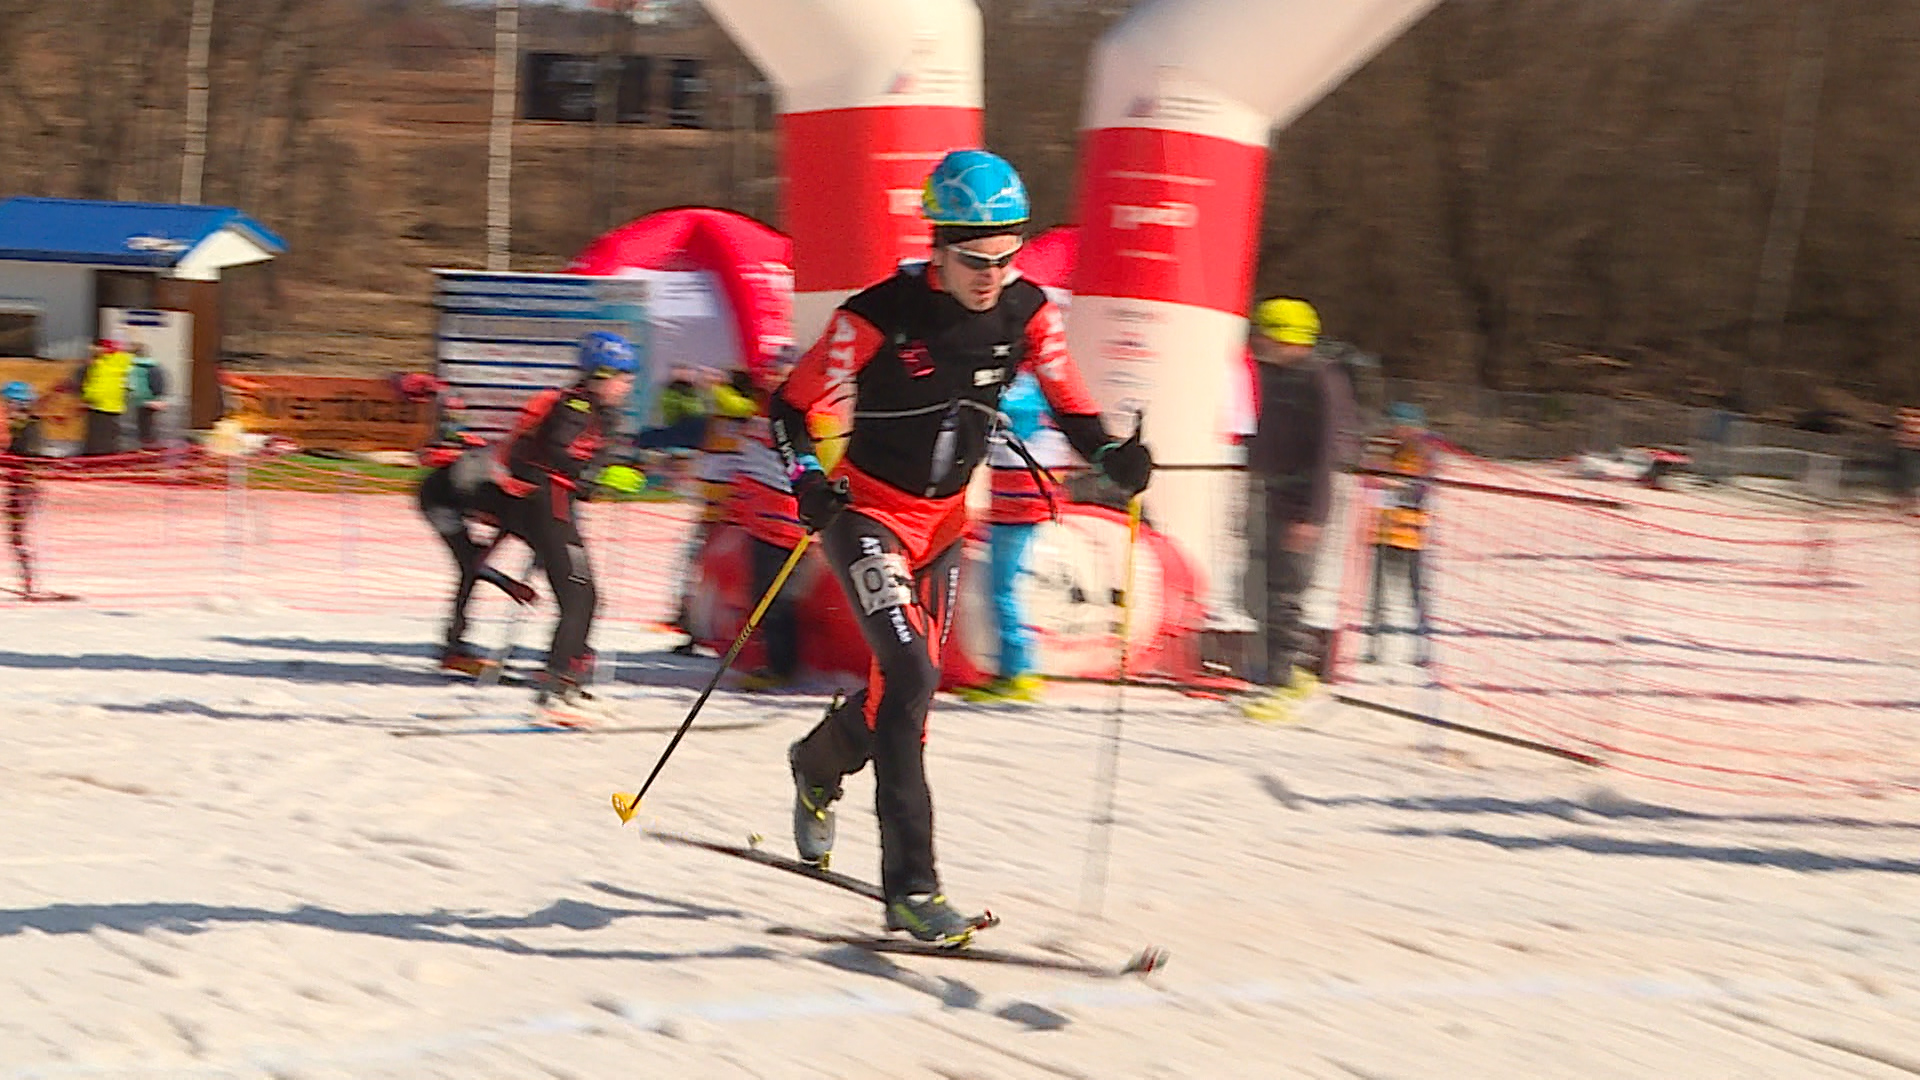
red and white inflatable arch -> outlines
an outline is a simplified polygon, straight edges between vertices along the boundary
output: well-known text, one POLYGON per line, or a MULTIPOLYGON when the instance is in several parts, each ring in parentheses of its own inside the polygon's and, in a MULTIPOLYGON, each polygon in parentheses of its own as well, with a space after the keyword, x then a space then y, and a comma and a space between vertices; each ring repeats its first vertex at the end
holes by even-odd
MULTIPOLYGON (((1015 265, 1023 276, 1041 286, 1055 302, 1067 312, 1066 320, 1070 329, 1072 323, 1073 279, 1078 257, 1080 229, 1069 225, 1048 229, 1030 239, 1015 258, 1015 265)), ((1250 436, 1257 406, 1258 380, 1251 349, 1243 345, 1238 363, 1230 366, 1227 391, 1221 400, 1220 428, 1229 436, 1250 436)))
MULTIPOLYGON (((1234 363, 1243 356, 1269 131, 1301 114, 1432 7, 1438 0, 1149 0, 1134 9, 1095 48, 1082 123, 1078 204, 1082 228, 1068 341, 1096 396, 1118 418, 1144 408, 1146 437, 1159 462, 1228 467, 1238 459, 1225 427, 1234 363)), ((1237 597, 1237 477, 1227 471, 1162 473, 1145 496, 1149 510, 1217 581, 1208 599, 1209 619, 1226 629, 1246 622, 1237 597)), ((1289 289, 1311 298, 1315 282, 1303 279, 1289 289)))
POLYGON ((926 257, 930 236, 918 208, 924 176, 948 150, 981 145, 983 64, 980 13, 972 0, 708 0, 707 8, 777 87, 782 186, 782 222, 795 241, 795 336, 808 343, 824 328, 833 309, 848 295, 889 275, 901 260, 926 257))

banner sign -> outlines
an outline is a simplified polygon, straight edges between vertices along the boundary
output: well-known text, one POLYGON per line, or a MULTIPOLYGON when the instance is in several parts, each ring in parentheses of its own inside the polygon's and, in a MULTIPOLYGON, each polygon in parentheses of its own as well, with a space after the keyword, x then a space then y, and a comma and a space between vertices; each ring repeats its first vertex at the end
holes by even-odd
POLYGON ((642 373, 627 409, 629 430, 637 430, 651 402, 647 341, 648 282, 643 279, 566 274, 436 270, 435 306, 441 311, 436 340, 437 375, 448 384, 448 393, 462 399, 467 427, 488 436, 508 431, 525 401, 543 389, 571 384, 577 376, 576 354, 580 338, 594 330, 614 331, 631 341, 640 357, 642 373))
POLYGON ((348 450, 416 450, 427 443, 434 419, 432 405, 405 401, 388 379, 280 374, 228 371, 221 380, 233 414, 247 432, 283 437, 309 449, 348 450))

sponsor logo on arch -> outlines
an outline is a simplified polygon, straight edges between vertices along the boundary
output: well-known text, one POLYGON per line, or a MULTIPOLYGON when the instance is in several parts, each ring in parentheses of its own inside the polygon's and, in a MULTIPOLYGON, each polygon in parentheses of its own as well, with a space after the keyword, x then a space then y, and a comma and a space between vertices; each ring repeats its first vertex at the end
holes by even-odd
POLYGON ((1112 228, 1129 231, 1149 226, 1170 228, 1189 229, 1197 227, 1199 216, 1198 208, 1194 204, 1182 201, 1164 200, 1151 205, 1117 204, 1112 205, 1112 228))

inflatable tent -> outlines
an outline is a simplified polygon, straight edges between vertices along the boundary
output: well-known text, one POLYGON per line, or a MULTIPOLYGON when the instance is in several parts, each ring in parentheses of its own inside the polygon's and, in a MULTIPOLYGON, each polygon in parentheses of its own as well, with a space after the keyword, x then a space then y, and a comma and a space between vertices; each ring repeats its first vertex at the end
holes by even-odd
POLYGON ((566 268, 571 273, 640 278, 649 281, 649 366, 654 391, 678 368, 746 369, 757 373, 793 346, 791 239, 747 215, 711 207, 680 207, 654 212, 600 236, 579 253, 566 268))

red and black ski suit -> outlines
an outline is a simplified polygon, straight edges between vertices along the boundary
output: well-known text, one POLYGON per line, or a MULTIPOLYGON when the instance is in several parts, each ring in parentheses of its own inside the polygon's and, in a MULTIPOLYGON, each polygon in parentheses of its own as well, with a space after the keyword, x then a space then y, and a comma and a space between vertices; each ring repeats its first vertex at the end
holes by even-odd
POLYGON ((834 474, 848 481, 850 502, 819 537, 874 657, 867 686, 825 719, 799 743, 792 760, 806 782, 838 791, 838 779, 874 762, 881 836, 883 889, 888 898, 937 891, 930 795, 923 764, 926 714, 941 677, 939 664, 957 591, 968 481, 986 454, 1002 393, 1022 369, 1035 373, 1062 431, 1080 454, 1091 461, 1110 442, 1081 376, 1067 352, 1061 314, 1038 286, 1019 278, 1008 282, 995 308, 972 312, 939 287, 932 266, 911 266, 846 301, 774 398, 770 410, 776 444, 797 484, 820 482, 804 415, 816 405, 851 388, 856 397, 850 443, 834 474))
MULTIPOLYGON (((592 658, 587 642, 597 604, 597 592, 574 507, 586 494, 585 476, 603 466, 612 448, 609 432, 616 430, 618 412, 600 405, 583 383, 566 389, 547 390, 535 396, 523 408, 512 431, 497 445, 490 475, 455 502, 461 509, 493 518, 504 533, 519 537, 531 548, 545 572, 560 612, 546 664, 549 678, 581 682, 592 658)), ((472 566, 462 575, 462 594, 471 593, 472 566)), ((460 596, 456 596, 455 626, 464 621, 460 596)), ((461 467, 458 463, 445 471, 449 484, 461 467)))

